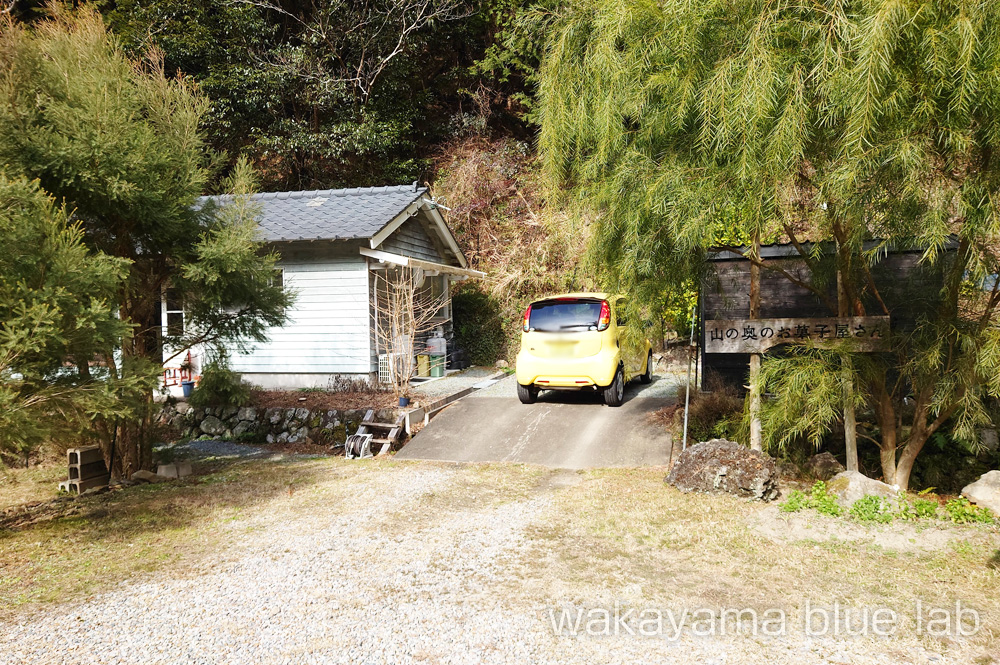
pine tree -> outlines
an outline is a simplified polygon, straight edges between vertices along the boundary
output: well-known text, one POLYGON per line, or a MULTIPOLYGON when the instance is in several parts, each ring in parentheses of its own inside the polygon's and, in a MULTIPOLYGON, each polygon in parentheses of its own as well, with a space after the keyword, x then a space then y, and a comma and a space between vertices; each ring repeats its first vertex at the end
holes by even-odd
MULTIPOLYGON (((288 296, 271 282, 275 256, 264 254, 256 238, 255 211, 242 196, 221 209, 197 204, 218 160, 207 150, 199 128, 207 110, 207 102, 188 82, 166 78, 156 52, 143 62, 131 61, 105 29, 99 15, 89 8, 71 12, 52 6, 53 17, 27 28, 8 19, 0 27, 0 164, 6 173, 38 180, 40 187, 69 208, 91 249, 127 261, 127 274, 115 297, 118 317, 132 328, 115 346, 101 349, 101 363, 118 382, 145 376, 145 387, 132 405, 132 417, 108 421, 103 432, 109 450, 114 441, 113 472, 125 474, 151 465, 151 432, 152 390, 160 365, 161 341, 179 350, 196 343, 224 345, 263 339, 269 326, 282 324, 288 296), (161 340, 158 306, 168 286, 185 302, 186 332, 179 339, 161 340)), ((231 190, 244 196, 253 187, 245 163, 234 170, 231 190)), ((92 375, 95 358, 82 351, 74 356, 78 375, 85 380, 92 375)))

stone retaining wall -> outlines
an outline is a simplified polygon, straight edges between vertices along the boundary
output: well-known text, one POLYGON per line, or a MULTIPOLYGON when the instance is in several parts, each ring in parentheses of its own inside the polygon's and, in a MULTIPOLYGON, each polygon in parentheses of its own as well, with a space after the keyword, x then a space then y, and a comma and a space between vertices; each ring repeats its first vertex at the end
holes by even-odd
MULTIPOLYGON (((313 443, 329 445, 342 445, 348 436, 356 431, 367 410, 313 410, 302 408, 208 407, 195 409, 184 402, 163 405, 159 421, 177 430, 182 437, 196 438, 207 437, 255 443, 313 443)), ((392 409, 376 410, 375 420, 382 422, 394 422, 397 416, 396 411, 392 409)))

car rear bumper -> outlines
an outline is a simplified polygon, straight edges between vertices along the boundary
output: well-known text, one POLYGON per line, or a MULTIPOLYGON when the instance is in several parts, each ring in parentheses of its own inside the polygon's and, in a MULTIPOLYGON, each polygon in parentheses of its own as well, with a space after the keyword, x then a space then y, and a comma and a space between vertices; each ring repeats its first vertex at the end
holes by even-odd
POLYGON ((583 358, 552 359, 536 357, 523 350, 518 353, 515 368, 516 380, 523 385, 536 385, 543 388, 583 388, 591 386, 606 386, 611 384, 620 361, 620 354, 616 348, 583 358))

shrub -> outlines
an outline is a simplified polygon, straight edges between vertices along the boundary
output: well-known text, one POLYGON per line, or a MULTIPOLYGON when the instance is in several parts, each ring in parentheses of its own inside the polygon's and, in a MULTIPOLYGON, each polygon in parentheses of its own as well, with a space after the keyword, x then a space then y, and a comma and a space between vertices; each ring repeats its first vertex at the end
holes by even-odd
POLYGON ((809 500, 809 507, 813 508, 819 513, 831 516, 838 516, 842 514, 843 510, 836 500, 836 496, 830 493, 824 481, 817 481, 811 490, 809 500))
POLYGON ((239 374, 230 368, 225 358, 218 358, 208 363, 204 368, 200 382, 191 395, 189 402, 193 407, 220 406, 242 406, 248 403, 250 396, 251 386, 243 381, 239 374))
POLYGON ((783 512, 797 512, 807 507, 808 505, 808 497, 802 492, 798 490, 794 490, 788 494, 787 500, 779 504, 779 509, 783 512))
POLYGON ((948 501, 944 507, 947 514, 951 521, 957 524, 979 523, 986 524, 994 523, 995 519, 991 511, 988 509, 977 506, 971 503, 965 498, 957 498, 948 501))
POLYGON ((822 514, 833 516, 839 516, 843 512, 834 495, 830 493, 824 481, 817 481, 807 494, 797 490, 791 491, 785 502, 779 504, 779 509, 784 512, 797 512, 805 508, 811 508, 822 514))
POLYGON ((913 508, 918 518, 932 519, 937 517, 938 503, 932 500, 918 498, 913 503, 913 508))
POLYGON ((863 497, 855 502, 851 507, 849 513, 852 518, 862 522, 888 523, 892 521, 894 517, 893 505, 886 499, 882 497, 873 495, 869 495, 863 497))
POLYGON ((471 364, 492 366, 496 361, 506 354, 504 328, 500 315, 500 306, 493 297, 473 285, 462 289, 455 294, 452 301, 456 343, 467 355, 467 359, 471 364))
MULTIPOLYGON (((710 392, 702 393, 692 389, 690 399, 688 430, 688 441, 697 442, 717 438, 736 438, 743 419, 744 401, 736 389, 717 380, 707 379, 706 386, 710 392)), ((675 421, 678 431, 683 427, 685 390, 682 385, 678 390, 678 403, 681 407, 676 410, 675 421)))

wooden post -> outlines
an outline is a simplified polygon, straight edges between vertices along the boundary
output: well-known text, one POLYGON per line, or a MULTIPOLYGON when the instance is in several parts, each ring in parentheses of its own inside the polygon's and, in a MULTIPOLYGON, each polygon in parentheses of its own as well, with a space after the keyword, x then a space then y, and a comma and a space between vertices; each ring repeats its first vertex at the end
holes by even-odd
MULTIPOLYGON (((853 471, 858 471, 857 438, 857 425, 854 401, 854 390, 851 359, 848 353, 841 354, 843 397, 843 409, 846 470, 853 471)), ((838 304, 838 317, 844 317, 850 316, 850 308, 843 282, 840 247, 838 240, 836 253, 838 304)))
MULTIPOLYGON (((761 366, 761 354, 755 353, 750 355, 750 446, 752 450, 762 451, 762 431, 760 418, 761 400, 758 382, 761 366)), ((760 266, 752 260, 750 267, 750 287, 749 320, 758 319, 760 315, 760 266)), ((753 251, 755 261, 760 259, 760 247, 759 234, 755 234, 753 251)))

